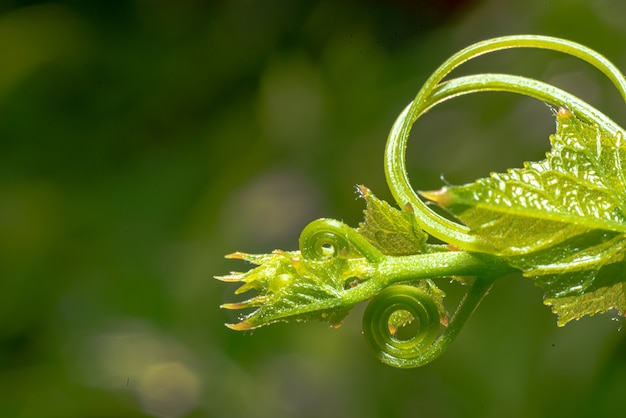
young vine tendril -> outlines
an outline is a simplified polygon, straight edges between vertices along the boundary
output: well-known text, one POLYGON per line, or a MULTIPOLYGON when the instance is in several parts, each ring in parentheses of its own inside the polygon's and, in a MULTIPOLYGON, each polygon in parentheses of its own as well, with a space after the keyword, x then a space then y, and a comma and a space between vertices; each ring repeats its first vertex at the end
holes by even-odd
POLYGON ((612 309, 626 313, 626 211, 622 202, 626 199, 626 146, 624 129, 584 101, 552 85, 524 77, 506 74, 478 74, 448 79, 451 72, 465 62, 488 53, 511 48, 541 48, 568 54, 588 62, 608 77, 626 101, 626 79, 610 61, 589 48, 567 40, 543 36, 521 35, 491 39, 472 45, 449 58, 432 75, 392 126, 384 155, 386 180, 399 210, 376 198, 365 186, 358 188, 366 202, 365 221, 356 229, 332 218, 313 221, 301 232, 299 251, 278 251, 263 255, 235 253, 228 256, 258 265, 245 273, 235 272, 217 279, 242 283, 235 293, 256 292, 249 300, 221 305, 227 309, 249 309, 239 322, 227 326, 240 331, 281 321, 319 319, 338 325, 355 303, 370 300, 363 317, 363 335, 381 361, 400 368, 418 367, 437 358, 447 349, 496 280, 517 270, 545 289, 547 303, 559 317, 559 324, 612 309), (556 107, 557 133, 551 137, 552 149, 543 163, 525 163, 523 168, 461 186, 447 186, 438 191, 418 192, 411 186, 406 168, 406 149, 411 128, 418 118, 436 105, 462 95, 488 91, 500 91, 527 95, 556 107), (436 279, 457 280, 468 284, 466 294, 450 314, 444 304, 445 294, 436 286, 436 279), (425 203, 427 199, 451 211, 462 223, 442 217, 425 203), (429 235, 445 244, 429 243, 429 235))

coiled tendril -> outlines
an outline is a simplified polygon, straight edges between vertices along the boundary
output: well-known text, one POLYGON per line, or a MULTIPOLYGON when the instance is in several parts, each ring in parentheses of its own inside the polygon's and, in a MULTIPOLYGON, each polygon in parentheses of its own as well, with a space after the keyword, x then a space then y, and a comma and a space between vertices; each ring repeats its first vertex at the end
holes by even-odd
POLYGON ((362 236, 349 226, 339 221, 332 219, 318 219, 308 224, 303 230, 300 236, 300 251, 304 258, 312 260, 321 260, 333 257, 338 257, 349 252, 355 250, 366 258, 369 262, 374 263, 381 261, 384 257, 379 251, 362 236))
POLYGON ((516 35, 490 39, 470 46, 453 55, 436 70, 422 87, 415 98, 404 110, 395 122, 389 135, 385 155, 385 171, 388 185, 396 201, 401 208, 410 203, 421 227, 429 234, 460 249, 471 251, 489 251, 488 247, 469 232, 467 227, 443 217, 428 207, 420 198, 410 183, 406 167, 406 150, 410 132, 414 122, 431 108, 442 102, 462 95, 479 92, 494 91, 510 92, 530 96, 550 104, 571 109, 582 119, 596 123, 608 131, 615 133, 622 131, 620 127, 598 111, 583 101, 553 86, 532 79, 504 74, 483 74, 460 77, 445 81, 446 76, 456 68, 468 61, 488 53, 511 48, 533 48, 553 50, 574 56, 596 67, 610 79, 624 99, 626 99, 626 80, 619 70, 608 60, 593 50, 577 43, 562 39, 544 36, 528 35, 516 35))
POLYGON ((369 302, 363 316, 363 332, 366 339, 375 351, 382 362, 397 367, 415 367, 415 363, 425 356, 441 333, 441 316, 439 307, 431 295, 423 290, 411 285, 394 285, 385 289, 369 302), (397 334, 400 328, 411 326, 410 331, 413 335, 401 336, 397 334))

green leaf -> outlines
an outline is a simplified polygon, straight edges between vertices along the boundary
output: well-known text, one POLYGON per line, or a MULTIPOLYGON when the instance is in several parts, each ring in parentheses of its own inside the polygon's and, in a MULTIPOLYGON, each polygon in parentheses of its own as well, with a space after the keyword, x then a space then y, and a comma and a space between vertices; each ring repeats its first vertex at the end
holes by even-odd
POLYGON ((412 210, 401 211, 392 207, 386 202, 377 198, 366 186, 359 186, 358 190, 366 202, 364 222, 359 225, 358 232, 384 254, 398 256, 416 254, 425 252, 427 248, 426 241, 428 236, 418 225, 412 210))
POLYGON ((367 264, 361 259, 352 259, 341 257, 334 257, 322 260, 304 260, 299 251, 289 252, 277 250, 270 254, 254 255, 237 252, 226 257, 248 261, 259 266, 244 273, 233 273, 215 278, 223 281, 244 283, 234 292, 240 294, 253 290, 258 294, 242 302, 228 303, 221 306, 227 309, 254 309, 251 313, 240 318, 240 323, 227 325, 234 330, 246 330, 280 321, 319 319, 338 325, 353 305, 342 304, 341 295, 357 276, 366 277, 368 272, 367 264))
POLYGON ((448 209, 470 228, 470 233, 484 241, 494 254, 504 257, 514 267, 522 270, 546 291, 546 302, 559 317, 560 326, 570 320, 612 309, 626 311, 626 298, 622 284, 626 279, 626 172, 626 144, 621 133, 615 135, 597 126, 584 122, 567 109, 559 109, 557 116, 557 133, 551 137, 552 150, 544 161, 525 163, 523 169, 512 169, 503 174, 492 173, 489 177, 467 185, 446 187, 438 191, 421 193, 427 198, 448 209))
POLYGON ((597 313, 603 313, 610 310, 615 310, 621 313, 626 312, 626 284, 622 282, 606 287, 602 287, 579 296, 574 296, 550 299, 546 299, 545 303, 552 306, 553 311, 559 315, 558 324, 561 327, 571 320, 582 318, 581 312, 587 315, 593 315, 597 313))

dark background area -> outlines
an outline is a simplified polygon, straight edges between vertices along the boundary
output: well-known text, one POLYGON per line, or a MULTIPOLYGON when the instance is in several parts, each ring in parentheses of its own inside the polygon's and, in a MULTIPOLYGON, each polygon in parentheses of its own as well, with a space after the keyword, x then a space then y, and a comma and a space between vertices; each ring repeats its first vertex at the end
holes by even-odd
MULTIPOLYGON (((363 202, 355 199, 354 184, 365 184, 381 197, 390 199, 383 175, 383 146, 393 121, 429 75, 447 56, 476 41, 505 34, 534 33, 565 37, 591 46, 626 70, 626 3, 617 0, 445 1, 243 1, 3 1, 0 5, 0 415, 10 417, 451 417, 597 417, 626 415, 626 340, 622 326, 608 315, 586 318, 561 329, 530 280, 514 275, 499 281, 447 353, 430 365, 414 370, 395 370, 376 361, 361 336, 359 306, 337 331, 322 323, 280 324, 247 333, 233 332, 222 325, 236 318, 218 307, 233 298, 234 288, 211 278, 249 266, 222 258, 233 251, 268 252, 276 248, 295 249, 301 228, 317 217, 334 217, 355 226, 362 217, 363 202)), ((409 149, 409 167, 416 189, 441 187, 441 176, 455 184, 544 157, 555 120, 545 104, 517 96, 489 93, 446 102, 417 122, 409 149)), ((551 82, 584 98, 623 125, 626 121, 623 102, 610 83, 588 65, 557 53, 522 50, 481 58, 458 72, 511 72, 551 82)))

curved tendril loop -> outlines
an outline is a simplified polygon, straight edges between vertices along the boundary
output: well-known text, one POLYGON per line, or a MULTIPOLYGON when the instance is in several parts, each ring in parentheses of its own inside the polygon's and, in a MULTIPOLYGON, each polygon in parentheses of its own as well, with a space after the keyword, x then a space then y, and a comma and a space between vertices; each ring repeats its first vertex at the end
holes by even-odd
POLYGON ((553 86, 530 79, 502 74, 484 74, 459 78, 446 82, 441 82, 452 70, 469 60, 491 52, 513 48, 534 48, 547 49, 565 53, 581 59, 591 64, 605 74, 617 88, 622 97, 626 100, 626 79, 614 65, 600 54, 582 45, 562 39, 543 36, 518 35, 491 39, 477 43, 455 54, 436 70, 426 82, 413 101, 404 110, 393 125, 388 140, 385 155, 385 170, 388 184, 397 203, 401 208, 409 203, 414 210, 419 223, 425 231, 437 238, 465 250, 476 251, 483 251, 487 250, 484 244, 468 233, 468 228, 441 216, 430 209, 418 196, 410 184, 406 168, 406 149, 411 128, 413 124, 418 118, 432 107, 448 99, 464 94, 485 91, 504 91, 527 95, 555 105, 572 108, 576 114, 611 131, 624 133, 625 132, 600 112, 573 96, 553 86))
POLYGON ((408 285, 394 285, 385 289, 369 302, 363 316, 363 332, 366 339, 376 352, 380 360, 385 363, 397 367, 415 367, 414 362, 424 356, 433 345, 441 331, 441 319, 438 305, 428 293, 414 286, 408 285), (396 328, 414 321, 417 327, 415 335, 407 339, 401 339, 395 336, 396 328))
POLYGON ((372 300, 366 309, 363 318, 363 332, 366 339, 375 352, 380 361, 392 366, 400 368, 411 368, 423 366, 437 358, 449 347, 474 311, 489 291, 497 276, 476 277, 473 283, 461 301, 456 311, 445 328, 441 324, 442 314, 437 304, 431 295, 420 289, 409 285, 394 285, 387 288, 372 300), (390 328, 390 320, 395 313, 404 311, 408 312, 412 317, 419 319, 419 329, 414 337, 404 340, 396 338, 390 328))
POLYGON ((380 252, 362 236, 352 228, 345 224, 333 219, 318 219, 308 224, 303 230, 300 236, 299 243, 301 254, 305 259, 316 260, 321 260, 346 255, 351 251, 356 250, 366 258, 370 263, 377 263, 384 259, 384 255, 380 252))

